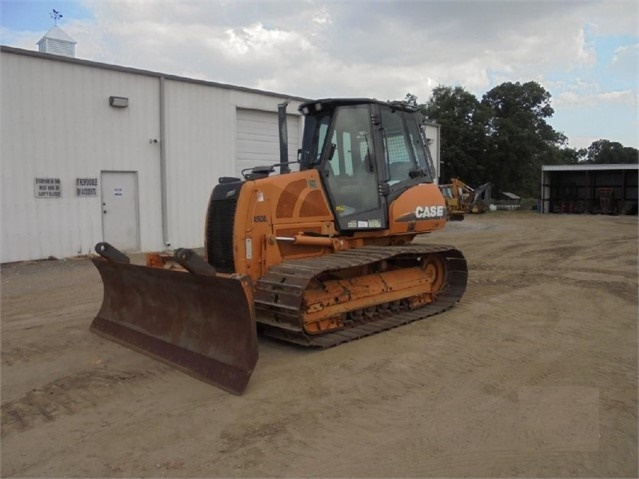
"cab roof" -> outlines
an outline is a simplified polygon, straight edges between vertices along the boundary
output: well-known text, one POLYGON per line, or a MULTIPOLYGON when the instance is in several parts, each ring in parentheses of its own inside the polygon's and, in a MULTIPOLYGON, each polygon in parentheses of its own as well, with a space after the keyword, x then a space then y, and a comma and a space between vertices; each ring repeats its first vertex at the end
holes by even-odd
POLYGON ((298 109, 301 112, 305 115, 311 112, 323 110, 329 110, 339 106, 348 106, 366 104, 375 104, 384 105, 394 109, 398 109, 403 111, 412 112, 418 111, 417 108, 400 101, 386 102, 375 99, 365 98, 326 98, 306 102, 301 104, 298 109))

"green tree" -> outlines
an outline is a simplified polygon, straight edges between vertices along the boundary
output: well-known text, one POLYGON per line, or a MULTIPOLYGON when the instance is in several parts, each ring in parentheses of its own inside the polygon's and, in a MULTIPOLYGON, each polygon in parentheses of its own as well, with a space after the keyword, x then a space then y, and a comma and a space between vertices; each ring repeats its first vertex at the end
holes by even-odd
POLYGON ((478 101, 476 97, 460 86, 453 87, 440 85, 433 90, 432 95, 428 102, 421 107, 425 116, 435 121, 441 125, 440 136, 440 152, 441 166, 440 177, 442 182, 448 182, 451 177, 458 177, 468 184, 477 185, 487 181, 487 172, 483 160, 487 146, 487 139, 486 132, 491 114, 489 110, 478 101))
POLYGON ((639 150, 631 147, 624 147, 620 142, 612 142, 603 138, 592 143, 588 148, 585 154, 585 162, 597 164, 612 164, 616 163, 623 164, 635 164, 639 162, 639 150))
POLYGON ((612 163, 638 163, 639 151, 608 140, 597 140, 587 149, 574 149, 566 147, 567 139, 563 133, 554 130, 548 121, 555 112, 550 104, 551 96, 539 83, 531 81, 526 83, 503 83, 485 93, 480 101, 461 86, 437 86, 426 104, 418 105, 416 96, 408 93, 403 101, 420 107, 426 116, 441 125, 440 150, 441 166, 440 179, 445 182, 455 175, 473 187, 489 181, 495 185, 494 193, 501 191, 511 191, 522 196, 537 196, 539 192, 539 181, 542 164, 612 163))
POLYGON ((404 100, 402 101, 404 102, 411 106, 416 107, 419 105, 417 103, 418 97, 408 92, 405 96, 404 100))
POLYGON ((570 158, 570 152, 561 153, 560 148, 566 141, 566 137, 555 130, 545 121, 555 113, 550 104, 551 95, 539 84, 531 81, 523 84, 507 82, 497 86, 483 95, 481 103, 493 112, 488 129, 488 147, 484 160, 489 176, 500 191, 511 191, 523 196, 538 196, 539 178, 542 164, 559 162, 566 157, 570 158))
POLYGON ((578 150, 571 148, 559 148, 556 153, 552 160, 551 164, 579 164, 580 152, 582 150, 578 150))

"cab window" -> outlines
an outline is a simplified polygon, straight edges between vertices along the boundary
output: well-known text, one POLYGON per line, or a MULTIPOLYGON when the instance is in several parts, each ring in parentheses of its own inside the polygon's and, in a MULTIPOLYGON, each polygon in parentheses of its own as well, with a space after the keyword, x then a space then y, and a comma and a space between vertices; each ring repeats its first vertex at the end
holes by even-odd
POLYGON ((381 113, 383 130, 383 135, 389 179, 388 183, 391 185, 409 178, 409 172, 416 167, 411 145, 405 134, 405 129, 401 111, 383 108, 381 113))
POLYGON ((327 145, 333 151, 323 168, 324 176, 338 216, 345 216, 376 208, 380 205, 374 161, 369 109, 367 105, 338 107, 337 113, 327 145))

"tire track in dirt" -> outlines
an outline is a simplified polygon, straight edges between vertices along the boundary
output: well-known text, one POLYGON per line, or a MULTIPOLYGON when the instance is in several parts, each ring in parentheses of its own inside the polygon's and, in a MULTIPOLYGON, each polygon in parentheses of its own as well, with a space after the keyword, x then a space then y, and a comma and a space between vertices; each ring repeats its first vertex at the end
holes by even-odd
POLYGON ((56 333, 49 342, 27 340, 19 343, 3 344, 0 354, 2 366, 12 366, 20 363, 45 362, 48 360, 56 359, 66 354, 75 354, 79 351, 89 351, 95 347, 95 342, 93 337, 88 334, 88 324, 85 331, 75 326, 68 328, 62 331, 56 331, 56 333))
POLYGON ((43 386, 33 390, 16 399, 5 402, 1 406, 1 437, 4 439, 16 433, 23 432, 45 422, 51 422, 62 416, 75 414, 81 411, 92 407, 122 393, 133 385, 146 380, 150 380, 171 370, 168 366, 159 364, 149 369, 132 371, 107 369, 84 370, 72 376, 61 377, 43 386))
MULTIPOLYGON (((584 267, 557 270, 552 265, 518 269, 504 267, 487 263, 471 263, 469 267, 469 284, 485 285, 500 288, 500 292, 504 293, 504 288, 516 289, 537 284, 559 284, 563 286, 576 286, 590 288, 605 291, 629 302, 636 302, 638 297, 636 277, 636 273, 617 270, 608 270, 584 267)), ((461 301, 476 297, 474 291, 469 291, 461 301)), ((484 292, 490 294, 490 291, 481 291, 482 297, 484 292)))

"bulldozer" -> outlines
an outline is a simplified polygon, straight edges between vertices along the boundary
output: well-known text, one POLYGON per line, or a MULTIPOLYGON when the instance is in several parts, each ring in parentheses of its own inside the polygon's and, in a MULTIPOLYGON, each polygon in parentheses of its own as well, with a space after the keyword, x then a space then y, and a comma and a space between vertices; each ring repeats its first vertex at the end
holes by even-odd
POLYGON ((478 214, 485 213, 487 209, 486 203, 482 198, 485 193, 489 191, 491 187, 491 183, 486 183, 476 188, 471 187, 459 179, 452 177, 450 183, 446 184, 440 184, 439 188, 446 202, 449 218, 451 221, 460 221, 464 219, 466 213, 478 214))
POLYGON ((302 145, 294 162, 287 159, 286 103, 280 105, 280 163, 243 170, 241 177, 222 177, 212 191, 206 212, 204 257, 189 249, 177 249, 171 254, 147 253, 146 264, 132 264, 130 258, 108 243, 98 243, 93 261, 100 274, 104 289, 103 303, 90 328, 93 332, 166 362, 199 379, 235 394, 243 394, 258 359, 258 334, 311 348, 327 348, 444 312, 458 303, 466 288, 468 272, 464 254, 452 246, 413 241, 416 237, 445 227, 447 220, 446 202, 433 180, 436 175, 423 130, 421 113, 407 104, 369 99, 320 99, 299 105, 304 121, 302 145))

